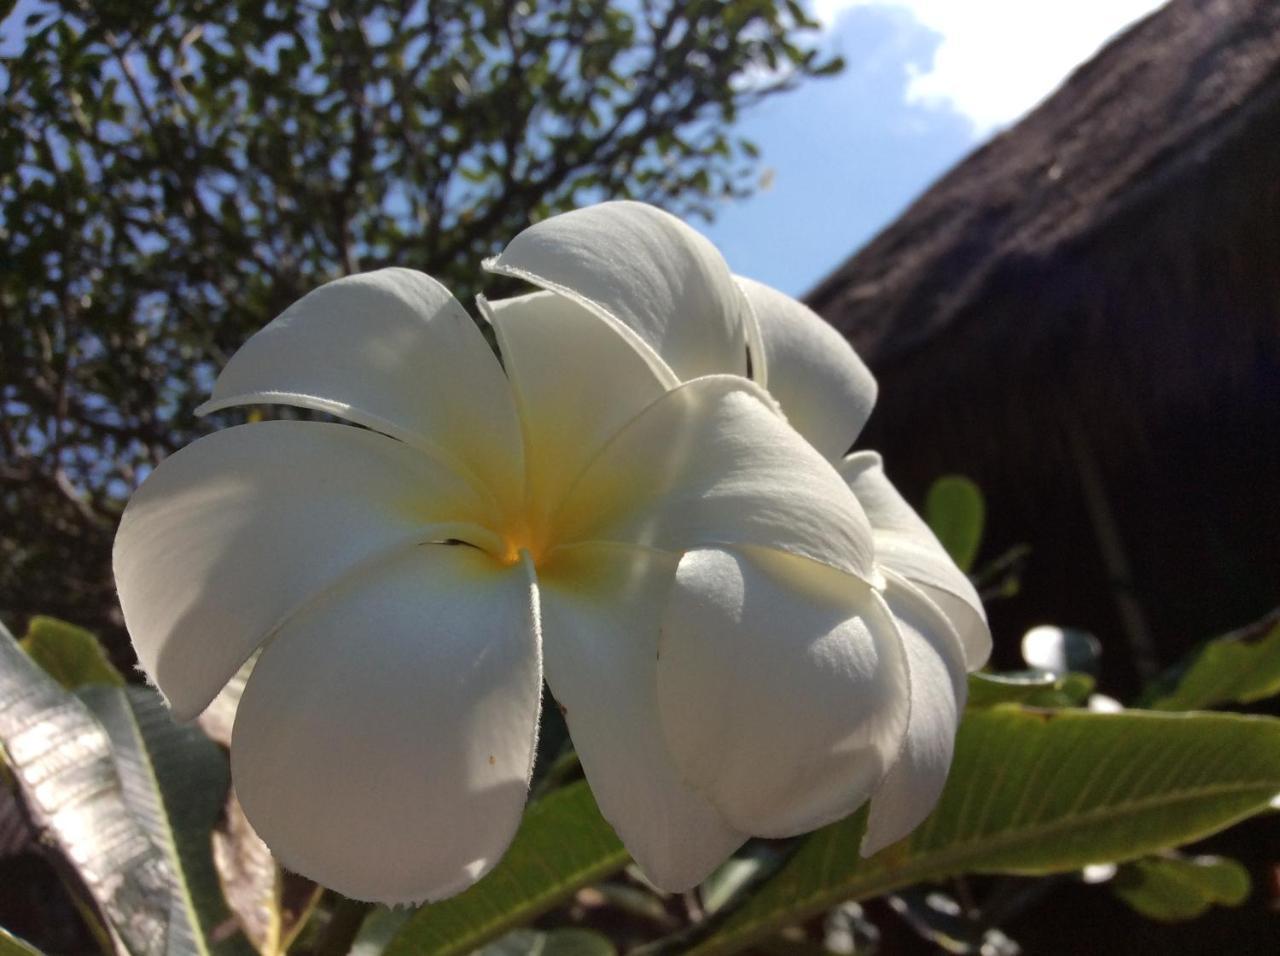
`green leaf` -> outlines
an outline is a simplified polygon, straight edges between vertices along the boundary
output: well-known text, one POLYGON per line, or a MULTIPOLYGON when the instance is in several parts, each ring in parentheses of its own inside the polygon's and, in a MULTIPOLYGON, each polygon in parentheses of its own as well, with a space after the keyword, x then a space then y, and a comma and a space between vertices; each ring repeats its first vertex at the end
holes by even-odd
POLYGON ((617 951, 608 939, 595 932, 577 928, 548 931, 517 930, 478 951, 477 956, 615 956, 617 951))
POLYGON ((361 924, 348 956, 381 956, 390 942, 412 916, 412 910, 407 908, 379 906, 371 910, 361 924))
POLYGON ((1085 703, 1095 684, 1093 678, 1085 674, 1072 673, 1057 676, 1045 671, 1034 670, 999 674, 975 673, 969 675, 967 708, 984 708, 1006 703, 1014 703, 1038 707, 1058 707, 1077 706, 1085 703))
POLYGON ((1169 715, 1130 711, 1118 714, 1030 710, 1004 705, 968 712, 959 731, 950 779, 935 811, 909 838, 865 860, 859 854, 866 810, 810 836, 791 860, 715 933, 690 951, 702 955, 734 952, 844 901, 876 897, 906 885, 968 873, 1040 874, 1073 870, 1092 862, 1129 860, 1203 837, 1267 807, 1280 788, 1280 720, 1224 714, 1169 715))
POLYGON ((0 927, 0 956, 44 956, 41 952, 30 944, 0 927))
POLYGON ((1173 922, 1193 919, 1201 915, 1214 905, 1239 906, 1248 896, 1251 886, 1248 872, 1238 861, 1216 856, 1183 857, 1179 856, 1161 856, 1138 860, 1121 867, 1110 885, 1117 896, 1142 915, 1154 920, 1173 922))
POLYGON ((157 693, 147 688, 94 685, 80 689, 79 697, 98 718, 112 743, 112 755, 123 789, 126 805, 154 845, 160 848, 173 874, 167 943, 173 953, 252 953, 246 937, 235 931, 217 946, 209 942, 225 924, 235 925, 222 893, 213 858, 212 831, 222 809, 230 781, 225 756, 197 725, 176 723, 157 693))
POLYGON ((630 859, 610 826, 602 817, 585 781, 580 781, 548 794, 529 808, 508 852, 492 872, 469 890, 453 898, 421 907, 386 949, 387 956, 445 956, 468 953, 508 931, 526 923, 560 903, 579 888, 600 879, 623 867, 630 859))
POLYGON ((846 67, 846 63, 842 57, 837 56, 813 69, 813 75, 817 77, 824 77, 836 75, 843 71, 846 67))
POLYGON ((960 569, 967 572, 971 567, 979 549, 985 521, 985 506, 983 497, 977 485, 969 479, 959 475, 949 475, 937 479, 930 488, 925 502, 925 519, 960 569))
POLYGON ((629 921, 636 919, 669 932, 680 926, 680 920, 667 908, 664 896, 656 893, 638 880, 633 881, 621 878, 601 881, 591 887, 593 894, 598 894, 599 899, 608 910, 629 921))
POLYGON ((713 914, 740 895, 741 891, 752 882, 765 864, 762 860, 748 856, 731 858, 715 870, 699 887, 699 894, 704 913, 713 914))
POLYGON ((751 841, 740 851, 722 864, 706 878, 698 888, 699 897, 704 913, 711 915, 732 904, 769 876, 779 867, 785 858, 785 851, 775 843, 764 841, 751 841))
POLYGON ((1147 705, 1156 710, 1186 710, 1203 709, 1228 704, 1248 703, 1280 693, 1280 619, 1263 628, 1251 628, 1208 642, 1197 654, 1173 686, 1157 694, 1147 705))
POLYGON ((31 620, 26 634, 19 643, 29 656, 65 688, 72 690, 84 685, 98 683, 119 686, 123 685, 123 679, 107 658, 95 636, 86 630, 52 617, 38 616, 31 620))
POLYGON ((29 814, 68 860, 73 861, 85 886, 130 953, 154 953, 168 933, 171 875, 167 861, 128 810, 112 758, 107 733, 81 701, 58 685, 21 650, 8 631, 0 624, 0 742, 29 814))

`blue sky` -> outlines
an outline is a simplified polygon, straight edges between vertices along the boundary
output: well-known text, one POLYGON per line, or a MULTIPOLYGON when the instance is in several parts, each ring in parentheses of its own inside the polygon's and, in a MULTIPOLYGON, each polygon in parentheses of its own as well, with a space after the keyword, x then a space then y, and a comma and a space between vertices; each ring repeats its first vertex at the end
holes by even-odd
POLYGON ((898 214, 938 176, 991 135, 1026 113, 1120 29, 1159 6, 1154 0, 815 0, 813 7, 826 26, 820 44, 845 56, 846 72, 833 79, 813 81, 792 92, 775 97, 744 116, 739 128, 761 147, 767 186, 750 199, 724 205, 714 224, 701 225, 736 270, 798 296, 808 290, 898 214))

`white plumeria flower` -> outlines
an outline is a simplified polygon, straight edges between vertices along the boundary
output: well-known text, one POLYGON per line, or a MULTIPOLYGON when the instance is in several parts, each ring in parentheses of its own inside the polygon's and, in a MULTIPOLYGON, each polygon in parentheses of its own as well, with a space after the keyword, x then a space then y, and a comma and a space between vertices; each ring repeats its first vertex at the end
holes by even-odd
MULTIPOLYGON (((799 833, 846 814, 896 777, 914 749, 949 748, 955 713, 945 741, 917 733, 919 648, 957 639, 940 608, 874 554, 880 534, 832 463, 782 419, 766 391, 744 378, 747 352, 767 354, 749 304, 713 247, 677 220, 642 205, 612 204, 548 220, 520 235, 494 265, 552 290, 480 306, 498 335, 502 366, 459 304, 432 278, 397 268, 335 281, 306 296, 251 339, 228 363, 205 410, 274 402, 328 412, 352 424, 278 421, 231 427, 199 440, 163 462, 132 498, 116 538, 114 565, 122 606, 141 663, 181 719, 196 716, 260 647, 236 717, 231 761, 237 792, 251 822, 284 864, 355 898, 394 902, 441 898, 470 886, 499 860, 518 824, 532 766, 543 675, 558 699, 600 807, 651 880, 673 891, 696 884, 748 836, 799 833)), ((922 557, 926 585, 947 571, 922 557)))
POLYGON ((873 799, 862 849, 868 855, 900 839, 925 819, 942 793, 952 758, 955 731, 967 700, 967 673, 983 667, 990 655, 992 642, 981 600, 971 582, 956 566, 934 534, 886 478, 878 453, 863 451, 844 458, 839 467, 872 523, 877 567, 890 582, 885 597, 897 619, 910 664, 911 714, 902 752, 873 799))
MULTIPOLYGON (((967 691, 966 673, 985 665, 992 643, 980 597, 931 531, 889 482, 875 452, 846 455, 870 414, 877 394, 873 376, 841 335, 803 304, 757 281, 733 276, 746 305, 737 335, 701 318, 728 314, 732 308, 682 310, 672 284, 661 281, 685 248, 701 248, 699 235, 648 208, 631 204, 603 204, 550 219, 522 232, 489 267, 561 292, 649 347, 678 380, 711 373, 746 374, 744 344, 750 349, 752 378, 771 392, 790 422, 845 478, 873 525, 874 572, 909 659, 910 717, 903 745, 887 774, 847 730, 858 724, 875 740, 874 715, 889 713, 888 700, 858 698, 865 711, 853 719, 854 702, 840 699, 843 676, 859 669, 852 659, 875 641, 875 615, 868 610, 866 590, 838 571, 744 548, 692 552, 681 562, 664 626, 658 673, 660 711, 671 751, 687 780, 712 799, 733 826, 759 836, 786 836, 835 820, 861 803, 834 798, 875 792, 862 852, 870 854, 906 835, 928 815, 944 787, 967 691), (655 275, 615 266, 642 258, 641 249, 667 251, 655 275), (637 303, 664 296, 657 308, 637 308, 637 303)), ((727 302, 736 298, 724 283, 713 294, 727 302)))

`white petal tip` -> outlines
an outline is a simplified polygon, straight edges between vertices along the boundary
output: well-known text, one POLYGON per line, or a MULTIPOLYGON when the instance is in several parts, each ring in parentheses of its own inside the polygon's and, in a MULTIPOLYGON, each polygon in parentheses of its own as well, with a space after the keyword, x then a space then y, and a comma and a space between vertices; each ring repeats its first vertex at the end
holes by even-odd
MULTIPOLYGON (((368 892, 349 886, 345 890, 341 884, 326 887, 355 902, 386 906, 392 908, 404 907, 414 909, 429 904, 437 903, 465 892, 487 875, 492 868, 492 863, 476 869, 475 873, 465 871, 458 879, 425 890, 417 889, 404 893, 368 892)), ((292 864, 280 855, 275 848, 270 848, 282 868, 306 879, 315 879, 308 876, 306 869, 292 864)))
POLYGON ((637 862, 636 866, 644 880, 652 889, 659 893, 672 895, 687 892, 697 887, 714 871, 714 867, 706 873, 696 878, 685 877, 678 879, 668 879, 662 876, 653 875, 637 862))
POLYGON ((257 404, 267 404, 278 403, 282 401, 282 397, 273 397, 265 394, 261 395, 244 394, 220 397, 212 397, 194 410, 194 414, 198 417, 203 417, 238 406, 257 404))
MULTIPOLYGON (((206 701, 187 699, 183 702, 176 701, 167 694, 160 685, 142 665, 138 664, 134 669, 143 676, 146 686, 156 692, 167 709, 172 720, 179 724, 187 724, 196 720, 212 703, 213 697, 206 701)), ((214 695, 221 691, 221 687, 214 695)))
POLYGON ((174 721, 179 724, 188 724, 197 719, 203 713, 206 708, 202 707, 194 708, 190 707, 180 708, 176 707, 170 702, 166 700, 170 711, 170 715, 174 721))
POLYGON ((193 716, 184 716, 185 711, 178 709, 151 675, 141 664, 136 664, 133 669, 143 677, 146 686, 155 691, 176 722, 185 723, 193 719, 193 716))
POLYGON ((860 856, 865 859, 871 857, 902 839, 901 835, 873 833, 869 829, 863 839, 860 848, 860 856))

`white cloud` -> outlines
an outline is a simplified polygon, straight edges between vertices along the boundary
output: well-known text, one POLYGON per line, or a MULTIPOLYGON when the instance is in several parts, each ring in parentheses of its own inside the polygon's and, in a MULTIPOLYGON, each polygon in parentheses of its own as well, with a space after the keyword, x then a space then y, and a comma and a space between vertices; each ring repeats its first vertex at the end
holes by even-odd
POLYGON ((911 103, 950 106, 971 120, 977 133, 985 133, 1016 120, 1056 88, 1076 66, 1088 59, 1119 30, 1159 6, 1163 0, 814 0, 814 12, 825 24, 832 25, 841 12, 859 6, 904 7, 920 25, 942 37, 930 67, 912 72, 906 98, 911 103))

